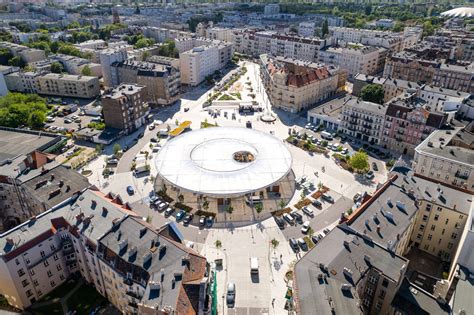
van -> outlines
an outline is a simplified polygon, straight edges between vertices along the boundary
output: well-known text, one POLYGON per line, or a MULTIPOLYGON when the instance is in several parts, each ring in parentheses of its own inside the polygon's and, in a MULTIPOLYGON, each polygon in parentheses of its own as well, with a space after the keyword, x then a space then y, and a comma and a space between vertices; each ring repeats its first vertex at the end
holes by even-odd
POLYGON ((333 139, 333 137, 329 132, 323 131, 321 133, 321 138, 326 139, 324 140, 332 141, 333 139))
POLYGON ((259 269, 258 262, 258 258, 256 257, 251 257, 250 260, 250 265, 251 273, 254 274, 258 274, 258 267, 259 269))

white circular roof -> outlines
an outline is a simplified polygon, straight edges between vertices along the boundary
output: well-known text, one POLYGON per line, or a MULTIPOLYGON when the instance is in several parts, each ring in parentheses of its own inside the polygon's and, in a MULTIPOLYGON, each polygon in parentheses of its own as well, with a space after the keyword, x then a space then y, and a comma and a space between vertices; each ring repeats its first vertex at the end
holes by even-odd
POLYGON ((173 185, 188 191, 214 196, 224 196, 241 195, 267 187, 282 179, 291 170, 292 160, 291 154, 280 140, 268 134, 248 128, 224 127, 213 127, 193 131, 185 133, 167 142, 158 153, 155 159, 156 167, 160 176, 173 185))
POLYGON ((464 18, 465 17, 474 18, 474 8, 470 7, 460 7, 458 8, 457 8, 441 13, 442 16, 453 17, 460 17, 464 18))

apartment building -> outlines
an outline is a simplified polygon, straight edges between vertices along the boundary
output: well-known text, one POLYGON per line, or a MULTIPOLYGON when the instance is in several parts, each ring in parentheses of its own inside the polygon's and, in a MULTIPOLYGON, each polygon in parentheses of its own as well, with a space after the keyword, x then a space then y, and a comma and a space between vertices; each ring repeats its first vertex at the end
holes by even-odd
POLYGON ((160 64, 138 61, 128 60, 126 61, 113 63, 111 66, 119 83, 136 83, 147 87, 147 94, 146 101, 152 105, 170 105, 179 99, 181 83, 180 72, 176 68, 160 64))
POLYGON ((146 101, 147 97, 147 87, 142 85, 134 84, 127 84, 123 83, 116 88, 103 95, 101 98, 103 110, 104 119, 106 126, 122 130, 127 134, 128 134, 140 128, 146 121, 146 117, 149 113, 150 109, 146 101))
POLYGON ((18 69, 18 71, 12 72, 4 76, 6 85, 8 90, 10 91, 26 93, 38 93, 38 87, 37 78, 42 74, 39 72, 34 72, 30 71, 24 72, 18 69))
POLYGON ((21 45, 8 42, 0 42, 0 48, 5 48, 9 50, 11 54, 15 56, 19 56, 25 63, 29 63, 39 61, 47 58, 44 51, 39 49, 30 48, 26 46, 21 45))
POLYGON ((88 40, 81 43, 75 44, 74 45, 76 48, 81 49, 83 48, 97 50, 103 49, 107 46, 105 41, 101 39, 96 39, 98 40, 88 40))
POLYGON ((233 38, 234 30, 230 28, 213 27, 211 28, 207 28, 205 32, 206 32, 205 37, 212 40, 218 40, 228 42, 233 42, 233 38))
POLYGON ((86 66, 90 71, 92 76, 102 77, 102 68, 100 64, 94 63, 87 59, 66 55, 61 54, 57 54, 49 57, 50 60, 54 62, 55 61, 60 62, 68 73, 74 75, 81 75, 83 72, 83 70, 86 66))
POLYGON ((0 151, 1 158, 0 163, 0 206, 2 210, 0 214, 0 232, 9 229, 31 218, 62 202, 77 192, 89 187, 88 181, 84 176, 57 163, 52 155, 45 153, 61 145, 64 141, 63 137, 43 132, 28 131, 6 128, 0 128, 0 140, 2 144, 0 151))
POLYGON ((125 46, 120 46, 114 48, 101 51, 100 56, 101 71, 103 78, 105 87, 115 87, 120 83, 117 77, 115 71, 112 71, 111 65, 116 62, 122 62, 128 59, 128 48, 125 46))
POLYGON ((235 50, 240 53, 256 57, 262 54, 267 54, 275 56, 280 56, 300 60, 314 62, 318 62, 318 55, 320 50, 327 45, 332 43, 331 39, 308 38, 287 34, 283 34, 273 31, 261 31, 242 30, 234 32, 234 40, 235 50))
POLYGON ((371 84, 381 85, 384 90, 384 103, 385 103, 398 96, 402 95, 406 93, 412 93, 417 91, 422 86, 416 83, 404 80, 370 76, 365 74, 359 73, 354 77, 353 88, 352 94, 356 96, 360 96, 361 91, 364 86, 371 84))
POLYGON ((5 80, 5 76, 14 72, 18 72, 19 70, 19 68, 18 67, 8 66, 0 66, 0 96, 4 96, 7 95, 8 91, 7 85, 5 80))
POLYGON ((156 42, 161 43, 165 42, 168 39, 176 40, 177 39, 185 38, 189 38, 193 37, 193 33, 189 32, 171 29, 165 28, 155 27, 149 26, 151 27, 144 27, 143 29, 143 33, 146 37, 153 38, 156 42))
POLYGON ((381 145, 393 151, 413 156, 415 148, 434 131, 443 127, 447 120, 447 114, 429 110, 419 104, 418 100, 412 99, 391 100, 386 106, 384 127, 381 145))
POLYGON ((373 47, 358 45, 349 45, 346 47, 328 47, 320 51, 319 52, 319 62, 326 64, 338 66, 342 69, 347 70, 350 76, 353 76, 359 73, 372 75, 383 70, 384 61, 387 53, 386 49, 379 47, 373 47))
POLYGON ((387 110, 386 106, 360 100, 354 98, 344 104, 341 117, 340 131, 349 136, 374 144, 379 144, 381 143, 386 111, 387 110))
POLYGON ((463 188, 474 192, 474 153, 473 149, 474 137, 474 128, 472 123, 465 127, 456 127, 453 129, 446 129, 434 131, 422 142, 416 147, 412 166, 415 172, 421 175, 431 177, 441 182, 463 188))
POLYGON ((14 42, 18 44, 26 44, 32 42, 37 41, 40 36, 48 36, 49 38, 49 34, 47 34, 36 32, 32 32, 26 33, 22 32, 18 32, 13 31, 11 34, 14 42))
POLYGON ((263 78, 263 82, 272 106, 294 113, 322 101, 335 94, 345 83, 339 80, 340 72, 338 68, 330 67, 320 64, 312 63, 280 57, 273 58, 266 55, 260 55, 260 62, 263 78))
POLYGON ((304 37, 311 37, 315 36, 315 23, 313 22, 300 22, 298 26, 298 35, 304 37))
POLYGON ((383 76, 395 79, 402 79, 408 81, 432 84, 436 86, 470 93, 474 92, 474 69, 472 64, 466 65, 451 65, 443 61, 423 59, 418 58, 414 53, 403 52, 387 57, 384 70, 383 76))
POLYGON ((49 95, 68 97, 87 98, 94 98, 100 95, 99 77, 91 76, 73 75, 50 73, 37 76, 38 94, 49 95))
POLYGON ((112 194, 105 196, 96 191, 88 190, 75 196, 59 207, 54 208, 3 234, 0 238, 2 248, 0 263, 1 293, 11 305, 23 310, 40 299, 65 281, 74 273, 79 272, 86 282, 92 285, 123 314, 160 312, 158 313, 196 314, 210 307, 206 304, 208 266, 204 257, 185 247, 174 224, 166 225, 157 230, 147 224, 121 204, 120 197, 112 194), (193 287, 193 296, 184 287, 193 287), (185 300, 190 303, 178 303, 185 300))
POLYGON ((180 61, 181 81, 184 84, 195 86, 202 82, 207 76, 212 74, 216 71, 221 69, 226 66, 231 59, 233 54, 233 45, 230 43, 218 42, 220 43, 214 43, 208 46, 201 46, 193 48, 192 50, 181 53, 179 57, 180 61))

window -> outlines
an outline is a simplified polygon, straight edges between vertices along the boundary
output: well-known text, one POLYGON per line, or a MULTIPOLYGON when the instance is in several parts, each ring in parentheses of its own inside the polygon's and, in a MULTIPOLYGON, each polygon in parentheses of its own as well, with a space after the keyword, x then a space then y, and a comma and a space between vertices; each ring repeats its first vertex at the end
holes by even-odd
POLYGON ((44 262, 44 266, 46 267, 49 266, 49 263, 46 259, 44 262))
POLYGON ((434 218, 435 221, 438 221, 439 217, 439 216, 437 213, 434 218))
POLYGON ((42 296, 42 291, 40 290, 37 291, 38 296, 42 296))
POLYGON ((385 290, 381 290, 379 296, 379 298, 383 299, 384 298, 386 294, 385 290))
POLYGON ((373 288, 369 287, 367 287, 366 292, 368 295, 372 296, 374 292, 373 288))
POLYGON ((376 310, 380 311, 382 307, 383 303, 380 301, 378 301, 376 305, 376 310))
POLYGON ((431 240, 432 238, 432 234, 428 234, 428 238, 426 239, 431 240))
POLYGON ((457 233, 452 233, 451 237, 452 239, 456 239, 457 237, 457 233))
POLYGON ((435 225, 432 225, 431 227, 431 231, 434 231, 435 229, 435 225))
POLYGON ((463 215, 459 215, 459 219, 462 220, 463 219, 463 215))
POLYGON ((57 268, 57 270, 60 271, 62 270, 61 264, 60 266, 58 263, 57 268))
POLYGON ((43 251, 40 252, 42 258, 46 257, 45 256, 45 252, 43 251))
POLYGON ((445 224, 446 226, 448 224, 449 220, 450 219, 446 219, 445 224))
POLYGON ((443 229, 441 234, 444 235, 445 231, 445 229, 443 229))
POLYGON ((21 264, 20 263, 18 259, 15 259, 16 266, 17 265, 21 264))
POLYGON ((426 244, 424 247, 424 250, 427 251, 429 250, 429 245, 426 244))
POLYGON ((442 208, 441 207, 437 207, 437 211, 442 211, 442 208))
POLYGON ((52 287, 55 287, 56 283, 55 285, 55 281, 52 280, 50 283, 52 287))
POLYGON ((449 242, 447 247, 448 249, 452 249, 453 245, 453 243, 449 242))
POLYGON ((27 297, 30 297, 34 294, 30 291, 32 290, 27 290, 26 293, 27 297))
POLYGON ((27 258, 25 258, 26 263, 29 264, 30 264, 30 260, 27 258))
POLYGON ((427 215, 423 215, 423 219, 421 220, 426 221, 428 220, 428 216, 427 215))
POLYGON ((58 254, 54 254, 53 257, 56 262, 58 259, 59 259, 57 255, 58 254))
POLYGON ((364 298, 363 303, 366 307, 369 307, 370 305, 370 299, 366 298, 364 298))
POLYGON ((56 251, 54 250, 56 249, 54 244, 51 244, 50 247, 52 251, 56 251))
POLYGON ((49 269, 47 272, 48 277, 52 277, 53 276, 51 271, 49 269))
POLYGON ((375 284, 376 284, 377 280, 378 280, 376 276, 372 275, 370 275, 368 280, 369 280, 370 283, 375 284))
POLYGON ((387 279, 383 279, 382 284, 383 287, 387 288, 389 283, 387 279))
POLYGON ((64 280, 65 279, 64 275, 61 274, 60 276, 60 280, 64 280))
POLYGON ((37 280, 33 280, 33 282, 34 286, 38 286, 39 285, 37 280))
POLYGON ((31 276, 35 275, 35 273, 34 269, 30 269, 30 272, 31 276))
POLYGON ((425 209, 426 211, 430 211, 432 207, 432 205, 431 204, 427 204, 425 209))
POLYGON ((21 268, 18 270, 18 274, 20 277, 24 275, 25 273, 23 269, 24 268, 21 268))
POLYGON ((422 238, 422 234, 417 234, 417 239, 421 239, 422 238))
POLYGON ((421 230, 419 231, 423 231, 425 227, 424 225, 420 225, 419 229, 421 230))
POLYGON ((28 285, 29 285, 29 283, 27 279, 24 279, 22 282, 22 286, 25 287, 28 285))

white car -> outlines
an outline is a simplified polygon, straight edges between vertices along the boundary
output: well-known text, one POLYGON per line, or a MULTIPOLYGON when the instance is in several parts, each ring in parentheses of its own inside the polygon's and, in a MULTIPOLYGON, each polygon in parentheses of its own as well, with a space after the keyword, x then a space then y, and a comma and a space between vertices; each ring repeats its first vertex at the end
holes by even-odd
POLYGON ((310 129, 314 126, 310 123, 309 123, 305 125, 306 130, 307 129, 310 129))
POLYGON ((302 226, 301 231, 304 234, 306 234, 308 231, 310 227, 310 221, 305 221, 302 226))
POLYGON ((306 206, 302 208, 303 213, 304 213, 309 216, 313 216, 314 214, 313 210, 309 208, 306 206))

